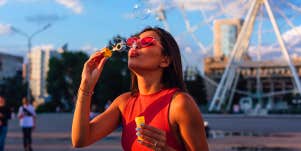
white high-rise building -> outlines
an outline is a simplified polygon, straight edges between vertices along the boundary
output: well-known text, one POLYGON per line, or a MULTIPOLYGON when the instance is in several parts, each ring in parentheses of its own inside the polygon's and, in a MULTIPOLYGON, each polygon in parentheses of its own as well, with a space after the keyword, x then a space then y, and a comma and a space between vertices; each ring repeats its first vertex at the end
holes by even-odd
POLYGON ((46 98, 49 96, 47 92, 46 85, 47 74, 49 70, 49 62, 50 58, 55 56, 59 56, 59 52, 50 49, 46 49, 36 48, 37 49, 33 49, 30 54, 30 66, 31 70, 30 75, 30 86, 32 94, 37 105, 40 104, 44 103, 46 98))
POLYGON ((229 57, 233 49, 239 33, 241 29, 243 24, 243 20, 239 19, 220 19, 214 21, 214 56, 217 57, 223 57, 221 56, 229 57))

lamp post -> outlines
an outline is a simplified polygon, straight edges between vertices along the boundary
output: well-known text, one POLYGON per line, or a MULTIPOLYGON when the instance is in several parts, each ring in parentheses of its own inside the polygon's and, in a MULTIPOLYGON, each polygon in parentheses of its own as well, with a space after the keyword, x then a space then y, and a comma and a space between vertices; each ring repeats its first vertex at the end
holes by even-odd
POLYGON ((28 33, 24 32, 21 30, 12 26, 11 25, 11 30, 20 35, 25 37, 27 40, 28 53, 27 56, 26 73, 27 74, 26 77, 26 81, 28 82, 27 91, 27 96, 26 96, 28 101, 31 101, 30 90, 30 73, 31 67, 30 63, 31 63, 30 59, 30 55, 32 46, 32 41, 33 37, 49 28, 51 25, 52 24, 48 24, 46 25, 40 29, 36 31, 31 34, 26 34, 28 33))

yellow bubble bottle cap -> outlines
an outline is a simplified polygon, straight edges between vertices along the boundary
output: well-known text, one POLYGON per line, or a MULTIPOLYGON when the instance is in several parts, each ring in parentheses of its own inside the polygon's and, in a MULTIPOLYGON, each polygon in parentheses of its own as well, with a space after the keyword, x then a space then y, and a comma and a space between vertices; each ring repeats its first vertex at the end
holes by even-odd
POLYGON ((105 47, 104 50, 104 57, 107 57, 108 58, 112 56, 112 52, 109 48, 105 47))

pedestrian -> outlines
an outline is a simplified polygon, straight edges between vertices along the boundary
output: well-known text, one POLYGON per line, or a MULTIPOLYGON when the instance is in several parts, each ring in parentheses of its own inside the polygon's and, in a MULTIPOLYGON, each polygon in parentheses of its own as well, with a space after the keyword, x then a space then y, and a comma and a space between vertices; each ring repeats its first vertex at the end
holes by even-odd
POLYGON ((4 151, 5 146, 5 142, 8 128, 8 120, 11 119, 11 113, 9 108, 6 104, 6 100, 1 96, 0 97, 0 151, 4 151))
POLYGON ((23 135, 23 142, 24 150, 27 151, 32 151, 32 131, 34 130, 36 123, 36 115, 34 107, 32 106, 28 100, 24 97, 22 100, 22 106, 19 107, 18 113, 18 117, 20 121, 20 125, 22 129, 23 135))
POLYGON ((131 92, 123 93, 114 100, 107 110, 106 110, 89 122, 89 115, 91 99, 96 84, 107 59, 104 55, 104 51, 99 51, 91 55, 84 65, 82 73, 82 77, 78 92, 72 127, 72 140, 73 146, 78 147, 87 146, 106 136, 115 130, 121 124, 123 129, 122 132, 122 146, 124 151, 147 151, 151 150, 164 151, 181 150, 208 151, 208 146, 204 127, 204 123, 200 111, 192 97, 186 91, 185 85, 183 81, 181 57, 179 48, 175 40, 170 33, 159 27, 148 27, 126 41, 127 45, 130 49, 128 55, 128 66, 131 72, 132 81, 131 92), (135 124, 135 118, 139 119, 135 124), (145 122, 141 125, 137 122, 145 122))

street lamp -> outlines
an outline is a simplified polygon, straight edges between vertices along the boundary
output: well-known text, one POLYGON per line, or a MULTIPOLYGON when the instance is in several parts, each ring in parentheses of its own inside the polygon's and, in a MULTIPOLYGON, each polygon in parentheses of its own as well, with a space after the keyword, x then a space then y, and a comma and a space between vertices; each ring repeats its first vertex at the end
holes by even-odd
POLYGON ((36 31, 31 34, 28 34, 19 29, 15 27, 11 26, 11 30, 20 35, 25 37, 27 40, 28 52, 27 57, 28 61, 26 65, 26 70, 27 74, 26 81, 28 82, 27 93, 27 98, 30 102, 31 97, 30 94, 30 67, 31 69, 30 62, 31 64, 30 60, 30 56, 29 56, 31 52, 32 45, 32 41, 33 37, 49 28, 51 25, 52 24, 48 24, 46 25, 42 28, 36 31))

